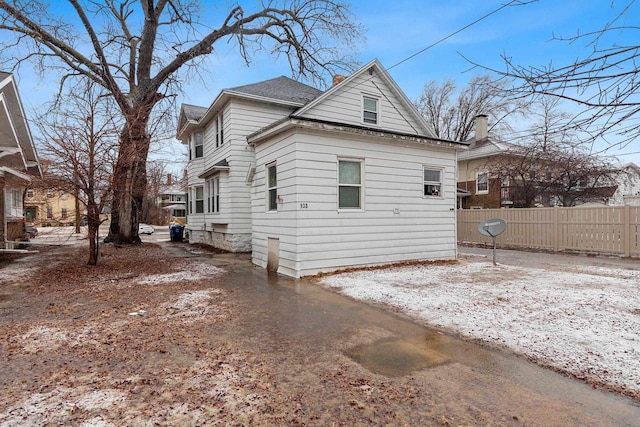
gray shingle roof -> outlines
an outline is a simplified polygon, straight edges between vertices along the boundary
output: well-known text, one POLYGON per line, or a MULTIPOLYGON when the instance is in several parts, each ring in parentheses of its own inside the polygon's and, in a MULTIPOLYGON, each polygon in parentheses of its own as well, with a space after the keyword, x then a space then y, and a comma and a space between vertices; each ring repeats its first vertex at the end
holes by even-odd
POLYGON ((299 82, 285 76, 281 76, 276 78, 260 82, 226 89, 230 91, 280 100, 290 102, 306 104, 322 94, 323 92, 315 88, 299 82))
POLYGON ((196 121, 203 117, 207 110, 207 108, 188 104, 182 104, 183 110, 187 120, 194 120, 196 121))

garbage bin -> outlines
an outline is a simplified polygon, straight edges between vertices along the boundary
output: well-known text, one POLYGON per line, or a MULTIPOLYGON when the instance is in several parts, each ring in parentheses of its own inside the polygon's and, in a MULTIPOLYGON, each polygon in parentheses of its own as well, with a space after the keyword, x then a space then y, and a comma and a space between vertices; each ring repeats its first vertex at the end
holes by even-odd
POLYGON ((183 226, 175 222, 171 224, 170 229, 170 240, 173 242, 178 242, 183 240, 184 230, 184 226, 183 226))

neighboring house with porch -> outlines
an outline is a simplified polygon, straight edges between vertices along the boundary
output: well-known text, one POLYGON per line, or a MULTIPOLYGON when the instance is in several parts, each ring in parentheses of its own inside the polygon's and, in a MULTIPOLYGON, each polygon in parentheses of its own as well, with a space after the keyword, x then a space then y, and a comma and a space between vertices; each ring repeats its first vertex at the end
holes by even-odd
POLYGON ((284 77, 222 91, 209 108, 182 105, 178 138, 190 147, 189 178, 188 228, 191 242, 203 242, 234 251, 252 251, 252 259, 255 264, 295 277, 352 266, 360 266, 421 259, 452 259, 456 257, 456 193, 455 176, 457 151, 466 148, 466 144, 437 139, 412 104, 378 61, 374 60, 349 77, 337 79, 329 90, 324 92, 284 77))
POLYGON ((0 72, 0 223, 0 238, 2 242, 2 247, 6 249, 14 246, 11 242, 24 239, 25 233, 24 195, 33 177, 41 176, 41 172, 37 152, 31 134, 26 116, 13 75, 9 73, 0 72))
POLYGON ((25 217, 28 224, 40 227, 56 226, 74 226, 77 218, 82 225, 87 212, 86 207, 81 200, 77 200, 73 192, 63 179, 49 171, 51 161, 47 159, 41 159, 42 177, 33 179, 25 194, 25 217))
POLYGON ((181 181, 174 181, 172 174, 168 174, 165 185, 160 186, 157 199, 159 214, 158 225, 167 225, 176 219, 186 222, 186 207, 187 201, 186 182, 181 181))

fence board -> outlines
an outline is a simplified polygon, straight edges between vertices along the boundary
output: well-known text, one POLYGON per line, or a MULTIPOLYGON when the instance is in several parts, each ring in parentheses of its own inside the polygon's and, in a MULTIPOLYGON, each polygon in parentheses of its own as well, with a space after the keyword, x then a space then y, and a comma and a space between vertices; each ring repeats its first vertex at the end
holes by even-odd
POLYGON ((492 243, 491 238, 481 235, 477 229, 478 224, 492 218, 503 218, 508 224, 506 231, 497 238, 497 243, 506 246, 537 248, 557 251, 564 250, 616 254, 636 257, 640 256, 640 206, 631 206, 627 206, 515 209, 457 210, 458 238, 459 242, 478 243, 492 243))

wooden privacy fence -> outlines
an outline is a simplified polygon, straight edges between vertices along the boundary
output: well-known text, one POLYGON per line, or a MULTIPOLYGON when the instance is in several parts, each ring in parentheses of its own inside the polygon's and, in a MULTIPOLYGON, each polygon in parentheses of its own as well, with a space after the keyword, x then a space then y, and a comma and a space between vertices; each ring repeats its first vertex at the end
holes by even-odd
POLYGON ((640 206, 627 206, 551 208, 457 210, 457 238, 460 243, 492 243, 491 238, 481 235, 477 228, 479 223, 492 218, 501 218, 507 221, 507 230, 496 239, 498 246, 538 248, 556 251, 574 251, 617 254, 627 257, 640 257, 640 206))

